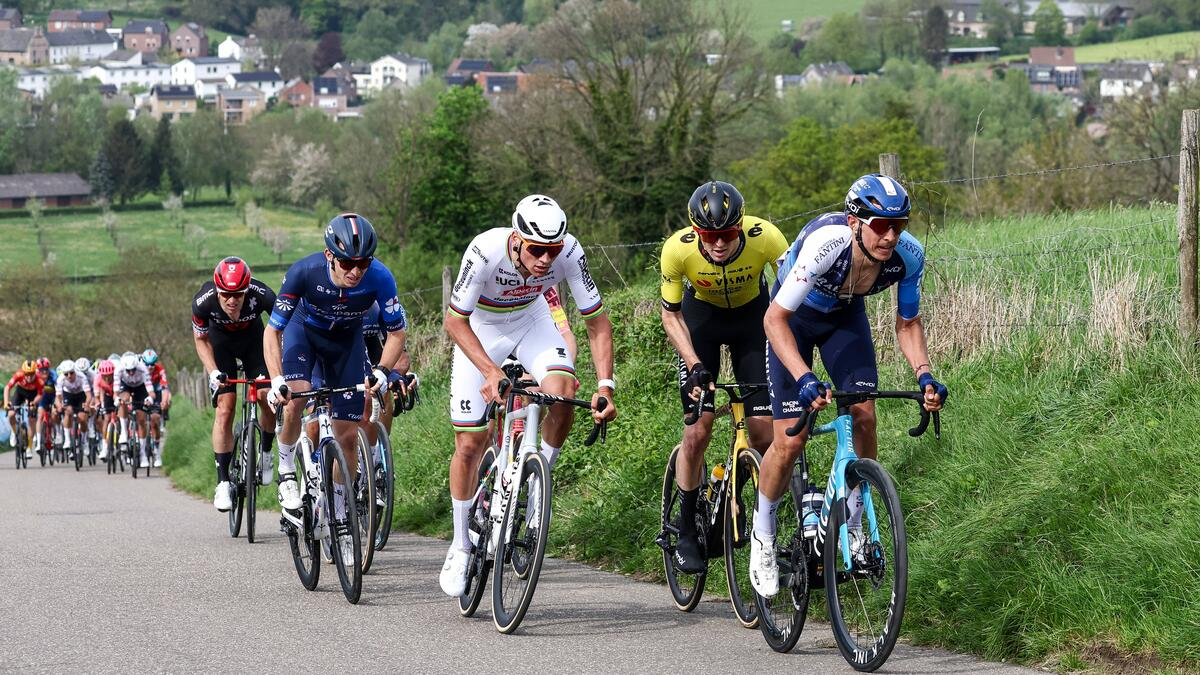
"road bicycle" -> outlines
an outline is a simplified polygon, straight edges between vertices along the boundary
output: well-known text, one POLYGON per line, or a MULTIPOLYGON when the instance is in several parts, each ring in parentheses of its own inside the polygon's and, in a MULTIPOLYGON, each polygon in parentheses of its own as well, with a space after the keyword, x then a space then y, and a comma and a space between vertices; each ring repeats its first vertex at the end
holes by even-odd
POLYGON ((125 471, 125 459, 128 449, 128 443, 119 443, 121 429, 124 423, 122 419, 116 415, 116 404, 112 406, 102 405, 98 408, 99 415, 105 420, 103 437, 107 452, 106 458, 107 474, 113 474, 125 471))
MULTIPOLYGON (((301 491, 302 507, 295 511, 282 510, 281 530, 287 535, 295 568, 302 584, 308 591, 316 588, 320 573, 320 548, 326 548, 333 560, 344 595, 350 603, 357 604, 361 594, 364 559, 373 539, 369 530, 374 508, 373 483, 349 472, 346 453, 333 434, 331 411, 331 396, 366 391, 368 385, 359 385, 335 388, 324 387, 304 392, 292 392, 292 398, 312 401, 313 411, 305 416, 302 422, 297 454, 300 464, 296 476, 301 491), (335 517, 332 497, 335 478, 335 465, 346 499, 344 515, 335 517), (352 564, 346 565, 339 543, 342 536, 350 536, 352 543, 352 564), (316 447, 304 429, 314 419, 319 425, 316 447), (358 486, 365 483, 369 492, 360 492, 358 486)), ((370 477, 370 469, 363 459, 371 456, 359 443, 355 443, 360 460, 359 471, 370 477)), ((277 418, 276 435, 282 432, 283 408, 281 404, 276 409, 277 418)))
MULTIPOLYGON (((724 462, 715 465, 710 477, 706 464, 702 465, 703 479, 697 504, 695 530, 699 536, 702 550, 706 551, 709 558, 724 557, 727 587, 736 618, 744 627, 755 628, 758 624, 758 615, 748 574, 750 529, 746 503, 752 513, 756 498, 761 460, 760 452, 749 447, 746 431, 745 400, 766 388, 765 384, 722 383, 713 385, 728 394, 730 402, 730 418, 733 429, 729 452, 724 462)), ((689 575, 675 567, 674 556, 680 530, 680 497, 676 480, 675 463, 681 447, 677 445, 668 458, 662 488, 661 530, 655 542, 662 548, 664 569, 675 605, 680 611, 691 612, 701 600, 708 571, 689 575)), ((716 393, 706 392, 683 421, 689 426, 698 421, 705 398, 716 393)))
POLYGON ((824 586, 829 617, 840 653, 856 671, 874 671, 884 664, 894 648, 903 618, 907 595, 907 544, 899 497, 892 477, 877 461, 856 457, 850 406, 876 399, 907 399, 916 401, 922 415, 919 424, 908 431, 912 438, 924 434, 932 417, 936 437, 940 439, 940 414, 923 409, 924 392, 897 391, 833 392, 838 414, 832 422, 816 426, 817 411, 806 412, 787 433, 793 437, 808 428, 810 437, 835 433, 836 449, 826 485, 822 489, 810 480, 807 449, 799 454, 789 488, 779 505, 776 550, 779 573, 779 592, 769 599, 755 594, 763 636, 774 651, 790 652, 803 630, 811 590, 824 586), (848 524, 848 499, 855 494, 862 494, 861 527, 852 529, 848 524))
POLYGON ((34 446, 42 467, 49 465, 53 466, 56 462, 53 425, 51 424, 48 411, 39 406, 36 411, 35 438, 34 446))
POLYGON ((30 405, 26 404, 14 407, 14 421, 11 431, 15 437, 15 448, 14 452, 17 469, 28 468, 28 460, 27 453, 29 449, 28 422, 30 415, 30 405))
MULTIPOLYGON (((247 543, 254 543, 256 515, 257 489, 262 482, 258 464, 263 434, 259 425, 258 394, 260 387, 269 386, 270 380, 265 378, 247 379, 229 378, 223 375, 221 381, 225 385, 241 385, 241 400, 239 416, 233 431, 234 445, 229 468, 229 475, 233 489, 231 497, 232 507, 228 513, 229 535, 234 538, 239 537, 244 515, 247 543)), ((217 391, 212 393, 212 402, 215 407, 217 391)))
MULTIPOLYGON (((479 482, 469 508, 469 530, 473 545, 468 564, 467 587, 459 600, 462 616, 473 616, 482 598, 489 569, 493 575, 492 600, 493 620, 499 632, 509 634, 516 630, 525 616, 535 591, 547 543, 551 511, 552 480, 549 466, 540 451, 540 423, 543 406, 560 403, 591 410, 591 401, 553 395, 531 390, 537 382, 518 379, 520 364, 506 364, 505 371, 509 378, 501 381, 499 389, 504 395, 501 447, 490 446, 483 455, 479 470, 479 482), (519 450, 513 422, 525 420, 519 450), (519 408, 518 397, 524 397, 527 403, 519 408)), ((584 445, 589 446, 606 435, 606 421, 594 426, 584 445)), ((493 418, 502 409, 495 402, 488 407, 487 419, 493 418)), ((597 404, 598 411, 607 408, 608 400, 602 397, 597 404)))
MULTIPOLYGON (((374 426, 376 440, 373 445, 368 442, 365 432, 360 428, 359 433, 361 446, 371 447, 375 493, 375 501, 373 550, 378 551, 383 550, 390 536, 394 503, 395 476, 394 461, 389 434, 385 424, 378 417, 380 408, 383 404, 381 391, 372 398, 373 411, 369 423, 374 426)), ((420 400, 414 388, 408 396, 398 391, 393 394, 392 418, 409 410, 420 400)))

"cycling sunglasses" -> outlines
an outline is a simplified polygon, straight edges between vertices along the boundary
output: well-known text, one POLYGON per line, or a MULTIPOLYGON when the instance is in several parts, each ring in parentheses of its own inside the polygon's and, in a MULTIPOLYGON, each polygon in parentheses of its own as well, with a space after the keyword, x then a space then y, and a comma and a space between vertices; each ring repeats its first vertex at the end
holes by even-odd
POLYGON ((889 229, 895 231, 897 235, 903 232, 909 224, 909 218, 893 218, 881 216, 874 216, 866 218, 859 218, 860 221, 866 225, 878 236, 885 236, 889 229))
POLYGON ((244 296, 246 292, 244 291, 234 292, 218 291, 218 296, 223 299, 231 299, 231 298, 244 296))
POLYGON ((714 244, 718 242, 727 242, 735 240, 740 236, 742 229, 740 226, 716 230, 704 230, 693 226, 693 230, 703 243, 710 244, 714 244))
POLYGON ((370 266, 373 260, 373 257, 365 257, 367 258, 352 259, 334 258, 338 266, 344 271, 349 271, 353 269, 365 270, 370 266))
POLYGON ((522 239, 526 251, 536 259, 549 254, 550 258, 554 259, 562 252, 564 245, 562 242, 550 244, 536 243, 529 242, 526 240, 522 239))

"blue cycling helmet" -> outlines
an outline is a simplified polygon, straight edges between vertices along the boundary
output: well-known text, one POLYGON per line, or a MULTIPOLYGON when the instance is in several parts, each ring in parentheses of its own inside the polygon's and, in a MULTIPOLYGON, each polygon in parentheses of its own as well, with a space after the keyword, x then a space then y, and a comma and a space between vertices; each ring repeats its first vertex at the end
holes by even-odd
POLYGON ((367 219, 360 215, 353 213, 345 213, 335 217, 329 222, 325 231, 325 244, 327 249, 332 252, 335 257, 345 259, 361 259, 373 256, 377 246, 377 238, 373 227, 367 219))
POLYGON ((845 209, 847 213, 858 217, 867 218, 875 216, 897 218, 909 217, 911 205, 908 193, 896 180, 884 175, 876 173, 862 176, 854 182, 847 194, 845 202, 845 209))
POLYGON ((154 365, 158 360, 158 354, 151 348, 147 348, 141 355, 142 362, 149 366, 154 365))

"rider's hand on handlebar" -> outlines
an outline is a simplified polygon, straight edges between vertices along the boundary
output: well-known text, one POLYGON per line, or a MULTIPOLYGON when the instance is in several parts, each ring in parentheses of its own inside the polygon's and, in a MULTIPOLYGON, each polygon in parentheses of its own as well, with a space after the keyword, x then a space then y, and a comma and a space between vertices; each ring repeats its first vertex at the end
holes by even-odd
POLYGON ((593 394, 591 401, 592 415, 594 423, 598 424, 607 421, 613 421, 617 415, 617 410, 613 397, 613 392, 606 388, 602 388, 593 394), (599 401, 601 397, 607 399, 607 404, 603 411, 597 411, 599 401))
POLYGON ((928 371, 921 374, 918 380, 920 386, 924 393, 924 398, 923 407, 930 412, 937 412, 942 408, 948 395, 948 391, 946 387, 935 379, 928 371))
POLYGON ((271 387, 268 393, 268 404, 273 407, 291 401, 291 392, 283 376, 275 376, 271 382, 271 387))
POLYGON ((802 408, 817 411, 821 410, 832 402, 832 390, 823 383, 810 371, 801 377, 798 382, 798 401, 802 408))
POLYGON ((495 402, 501 405, 504 401, 504 395, 499 389, 499 385, 501 381, 506 379, 504 372, 498 368, 494 368, 486 376, 485 382, 480 391, 486 403, 495 402))
POLYGON ((221 370, 214 370, 209 373, 209 383, 211 391, 216 391, 223 384, 227 377, 221 370))
POLYGON ((688 394, 692 401, 698 401, 705 390, 711 392, 715 391, 715 379, 702 363, 698 362, 691 368, 685 384, 685 388, 691 388, 688 394))
POLYGON ((370 377, 364 382, 369 388, 369 393, 373 394, 377 393, 382 386, 389 381, 392 370, 379 366, 375 366, 371 372, 370 377))

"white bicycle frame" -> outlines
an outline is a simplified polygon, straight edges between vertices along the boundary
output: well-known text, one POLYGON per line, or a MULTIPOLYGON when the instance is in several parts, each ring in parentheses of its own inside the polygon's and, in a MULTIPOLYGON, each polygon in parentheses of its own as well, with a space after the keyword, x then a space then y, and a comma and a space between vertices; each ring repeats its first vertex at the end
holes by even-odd
MULTIPOLYGON (((492 498, 489 516, 492 522, 491 536, 489 544, 489 555, 494 554, 504 517, 520 490, 515 489, 520 465, 529 454, 539 451, 538 439, 540 435, 540 425, 541 403, 531 402, 522 409, 506 413, 500 451, 496 453, 491 469, 493 485, 500 476, 500 498, 492 498), (526 420, 520 448, 514 454, 512 427, 517 420, 526 420), (515 464, 516 468, 506 486, 502 479, 515 464)), ((481 484, 475 496, 476 501, 484 486, 481 484)))

